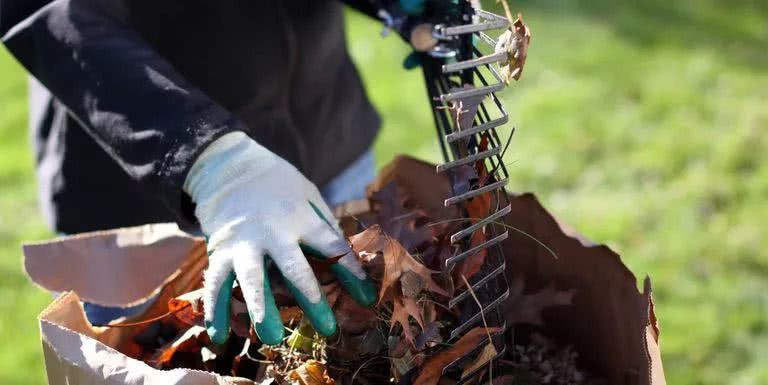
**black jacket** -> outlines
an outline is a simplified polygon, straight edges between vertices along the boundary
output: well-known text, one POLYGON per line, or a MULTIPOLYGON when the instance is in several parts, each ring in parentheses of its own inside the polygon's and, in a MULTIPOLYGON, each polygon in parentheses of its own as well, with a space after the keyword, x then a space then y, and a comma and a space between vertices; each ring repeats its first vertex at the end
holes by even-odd
POLYGON ((32 119, 41 205, 53 229, 69 233, 164 221, 178 221, 183 225, 194 224, 192 205, 182 188, 188 169, 207 144, 226 133, 240 129, 299 168, 311 180, 321 186, 370 146, 380 123, 367 98, 346 50, 341 5, 331 0, 254 1, 250 0, 0 0, 0 33, 5 46, 40 83, 32 88, 32 119))

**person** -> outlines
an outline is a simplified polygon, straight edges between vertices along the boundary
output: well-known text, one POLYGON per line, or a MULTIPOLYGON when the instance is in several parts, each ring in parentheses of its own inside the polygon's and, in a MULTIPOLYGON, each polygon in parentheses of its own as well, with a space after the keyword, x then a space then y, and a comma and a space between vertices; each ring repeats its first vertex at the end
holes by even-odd
MULTIPOLYGON (((257 333, 264 343, 277 344, 285 336, 266 273, 268 263, 274 263, 315 329, 324 336, 335 333, 335 319, 304 253, 341 258, 331 269, 357 302, 370 306, 375 300, 375 290, 340 231, 328 205, 363 196, 363 188, 373 175, 371 146, 379 127, 379 117, 368 99, 345 46, 342 4, 328 0, 265 1, 125 0, 0 0, 0 32, 4 44, 34 78, 30 86, 30 124, 33 130, 40 204, 51 227, 61 233, 74 233, 173 220, 185 229, 199 229, 207 236, 210 258, 204 281, 204 313, 211 340, 220 344, 228 338, 229 304, 234 279, 238 281, 257 333)), ((108 312, 107 320, 122 313, 108 312)), ((99 319, 99 311, 88 316, 99 319)))

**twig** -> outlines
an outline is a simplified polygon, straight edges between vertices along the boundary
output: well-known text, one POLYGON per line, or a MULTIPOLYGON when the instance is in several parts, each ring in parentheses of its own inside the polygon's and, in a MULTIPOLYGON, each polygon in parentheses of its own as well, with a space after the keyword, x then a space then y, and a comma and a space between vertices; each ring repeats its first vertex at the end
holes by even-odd
POLYGON ((509 5, 507 1, 508 0, 498 0, 502 5, 504 9, 505 13, 506 16, 510 24, 510 29, 512 28, 511 27, 514 22, 509 5))
POLYGON ((350 384, 354 384, 354 381, 357 375, 363 367, 373 360, 378 358, 382 358, 388 360, 390 360, 390 358, 385 356, 373 356, 364 362, 356 369, 351 378, 350 383, 350 384))
MULTIPOLYGON (((555 259, 559 259, 558 255, 554 251, 541 241, 524 231, 520 229, 502 222, 495 221, 491 221, 491 223, 502 226, 506 228, 517 232, 528 237, 546 249, 555 259)), ((465 217, 463 218, 449 219, 430 223, 425 226, 437 226, 443 224, 454 222, 473 221, 479 221, 485 218, 479 218, 465 217)))
MULTIPOLYGON (((482 304, 479 300, 474 291, 471 285, 463 273, 461 277, 467 287, 467 289, 477 304, 479 309, 480 313, 486 332, 488 336, 489 345, 493 345, 493 342, 485 316, 482 304)), ((489 360, 489 384, 491 384, 493 376, 492 369, 493 369, 492 362, 494 360, 489 360)), ((495 346, 494 349, 495 352, 495 346)))
POLYGON ((467 289, 475 301, 479 308, 480 314, 489 339, 489 343, 492 343, 492 338, 488 329, 489 328, 485 317, 482 304, 479 300, 474 291, 471 285, 466 278, 464 274, 461 274, 461 277, 467 287, 467 289))

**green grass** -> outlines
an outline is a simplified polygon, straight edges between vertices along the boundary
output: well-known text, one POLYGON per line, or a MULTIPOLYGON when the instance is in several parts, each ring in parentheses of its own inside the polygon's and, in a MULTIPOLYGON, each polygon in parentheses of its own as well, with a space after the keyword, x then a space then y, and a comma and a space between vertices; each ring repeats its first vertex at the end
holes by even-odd
MULTIPOLYGON (((745 0, 729 2, 702 0, 625 2, 540 0, 511 2, 515 11, 522 10, 534 34, 523 79, 502 94, 518 132, 506 157, 512 162, 510 191, 535 191, 546 206, 594 240, 610 244, 638 276, 651 274, 662 329, 661 344, 669 384, 768 384, 768 253, 763 249, 768 209, 768 58, 768 4, 745 0)), ((0 383, 41 383, 44 379, 35 317, 50 298, 27 282, 20 268, 19 241, 49 236, 36 207, 32 160, 26 133, 25 82, 21 68, 4 52, 0 57, 0 260, 0 383)), ((401 151, 437 161, 439 155, 419 70, 405 73, 399 66, 408 49, 395 35, 381 40, 378 26, 354 14, 348 19, 351 50, 368 86, 368 92, 384 117, 384 128, 375 147, 380 165, 401 151)))
POLYGON ((26 95, 26 83, 22 69, 3 50, 0 54, 0 141, 0 332, 0 384, 41 384, 45 380, 40 341, 36 316, 52 298, 31 284, 21 270, 21 254, 20 243, 25 240, 42 239, 50 236, 37 209, 35 186, 33 176, 33 157, 28 143, 26 95))

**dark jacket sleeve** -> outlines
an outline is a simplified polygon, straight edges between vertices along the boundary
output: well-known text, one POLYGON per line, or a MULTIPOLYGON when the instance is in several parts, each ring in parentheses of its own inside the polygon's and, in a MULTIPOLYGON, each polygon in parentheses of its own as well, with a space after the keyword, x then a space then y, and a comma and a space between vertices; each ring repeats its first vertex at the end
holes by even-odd
POLYGON ((0 35, 7 48, 32 75, 39 80, 86 130, 101 147, 139 184, 158 196, 170 209, 178 214, 181 222, 192 219, 183 195, 182 188, 188 169, 205 146, 225 133, 243 129, 240 122, 183 78, 145 42, 125 21, 125 12, 120 0, 0 0, 0 35))

